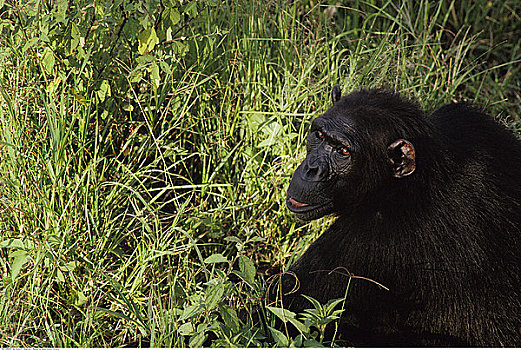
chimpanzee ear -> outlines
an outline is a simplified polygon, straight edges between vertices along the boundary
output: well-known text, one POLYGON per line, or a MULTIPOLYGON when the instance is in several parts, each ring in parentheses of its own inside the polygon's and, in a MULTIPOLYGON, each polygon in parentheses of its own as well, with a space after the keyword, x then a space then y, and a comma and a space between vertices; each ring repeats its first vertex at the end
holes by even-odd
POLYGON ((388 154, 388 159, 392 167, 393 176, 399 178, 407 176, 411 174, 415 171, 416 166, 415 161, 415 150, 411 142, 404 139, 400 139, 394 142, 387 148, 388 154))
POLYGON ((332 100, 333 104, 337 102, 341 97, 341 90, 339 85, 337 84, 333 86, 331 93, 332 100))

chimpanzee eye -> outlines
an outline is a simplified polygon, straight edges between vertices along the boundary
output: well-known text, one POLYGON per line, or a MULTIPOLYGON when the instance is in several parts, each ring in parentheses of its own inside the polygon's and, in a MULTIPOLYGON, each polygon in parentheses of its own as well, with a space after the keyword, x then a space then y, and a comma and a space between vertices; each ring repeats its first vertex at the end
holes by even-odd
POLYGON ((324 139, 325 135, 324 137, 324 134, 319 130, 316 131, 316 136, 320 139, 324 139))
POLYGON ((349 148, 345 147, 343 147, 339 149, 339 153, 340 153, 345 156, 349 156, 350 155, 350 151, 349 148))

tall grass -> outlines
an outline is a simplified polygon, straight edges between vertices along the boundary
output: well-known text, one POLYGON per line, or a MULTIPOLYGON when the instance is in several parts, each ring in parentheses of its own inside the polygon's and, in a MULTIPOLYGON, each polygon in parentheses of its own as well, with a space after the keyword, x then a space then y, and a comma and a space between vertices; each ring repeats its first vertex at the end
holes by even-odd
MULTIPOLYGON (((490 112, 519 129, 520 81, 520 6, 516 0, 500 4, 420 1, 356 1, 346 6, 321 4, 311 1, 252 1, 223 2, 181 29, 191 47, 188 54, 172 60, 157 91, 149 80, 123 87, 129 96, 119 107, 108 110, 90 96, 78 96, 70 83, 51 85, 54 77, 42 73, 42 60, 37 51, 24 51, 10 28, 24 2, 13 0, 3 7, 0 52, 0 245, 0 345, 12 347, 99 347, 148 342, 155 346, 259 346, 292 345, 291 341, 266 328, 259 319, 239 316, 260 310, 265 323, 274 328, 276 317, 262 306, 266 286, 251 265, 289 266, 331 221, 327 218, 311 223, 298 222, 285 210, 285 189, 293 170, 304 155, 306 133, 311 119, 328 108, 330 86, 339 82, 345 93, 360 87, 388 87, 418 100, 428 111, 453 99, 470 99, 488 107, 490 112)), ((133 70, 122 62, 117 66, 119 74, 131 76, 133 70)))

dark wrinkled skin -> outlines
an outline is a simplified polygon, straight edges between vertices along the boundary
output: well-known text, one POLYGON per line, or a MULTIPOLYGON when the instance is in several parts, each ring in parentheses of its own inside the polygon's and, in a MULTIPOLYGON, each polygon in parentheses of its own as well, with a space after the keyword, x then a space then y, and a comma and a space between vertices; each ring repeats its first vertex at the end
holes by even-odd
MULTIPOLYGON (((334 104, 328 111, 314 120, 308 138, 307 157, 295 172, 288 189, 287 207, 300 219, 311 220, 333 213, 338 217, 332 226, 318 238, 289 270, 295 273, 300 283, 299 291, 283 296, 284 306, 296 312, 312 306, 299 294, 309 295, 323 302, 344 296, 350 274, 371 279, 385 286, 389 291, 366 279, 352 278, 346 308, 339 330, 347 345, 364 346, 521 346, 521 142, 508 130, 480 111, 465 104, 446 105, 428 116, 416 105, 394 94, 376 90, 362 90, 340 98, 340 90, 332 92, 334 104), (401 156, 406 158, 405 170, 395 166, 401 156), (393 142, 401 147, 389 150, 393 142), (348 148, 348 156, 338 151, 348 148)), ((283 293, 288 293, 295 285, 294 277, 285 273, 282 282, 283 293)))

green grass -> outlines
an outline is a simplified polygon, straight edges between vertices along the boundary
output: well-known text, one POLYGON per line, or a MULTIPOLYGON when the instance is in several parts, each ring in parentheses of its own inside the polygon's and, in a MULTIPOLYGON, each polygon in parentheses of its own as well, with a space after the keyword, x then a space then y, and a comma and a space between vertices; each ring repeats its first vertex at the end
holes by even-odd
MULTIPOLYGON (((196 16, 186 4, 179 7, 182 17, 175 37, 187 46, 185 52, 154 48, 158 60, 160 84, 154 83, 154 63, 138 53, 137 41, 125 41, 115 29, 120 19, 101 4, 95 28, 85 35, 85 56, 67 56, 65 46, 41 39, 33 47, 26 44, 43 33, 32 29, 56 8, 42 0, 36 7, 21 0, 8 0, 1 9, 0 74, 0 345, 11 347, 115 347, 145 339, 155 346, 201 346, 247 346, 302 345, 303 339, 287 339, 284 329, 273 330, 277 314, 264 305, 265 284, 253 266, 270 265, 289 266, 331 222, 330 217, 311 223, 298 222, 285 208, 285 191, 292 172, 304 157, 306 133, 311 120, 330 106, 329 88, 339 82, 345 93, 360 87, 388 87, 416 99, 429 111, 452 100, 473 100, 516 130, 521 129, 519 107, 521 103, 521 4, 517 1, 496 2, 356 1, 335 9, 313 1, 242 1, 198 4, 196 16), (99 38, 107 41, 105 46, 94 45, 89 57, 89 44, 99 38), (237 315, 259 312, 263 322, 237 315)), ((304 333, 310 346, 313 339, 329 346, 331 340, 310 332, 304 333)), ((70 24, 57 23, 48 33, 72 33, 70 24)), ((73 1, 65 14, 73 16, 73 4, 80 8, 85 2, 73 1)), ((318 308, 315 318, 327 317, 327 307, 318 308)), ((83 30, 89 21, 76 23, 83 30)))

